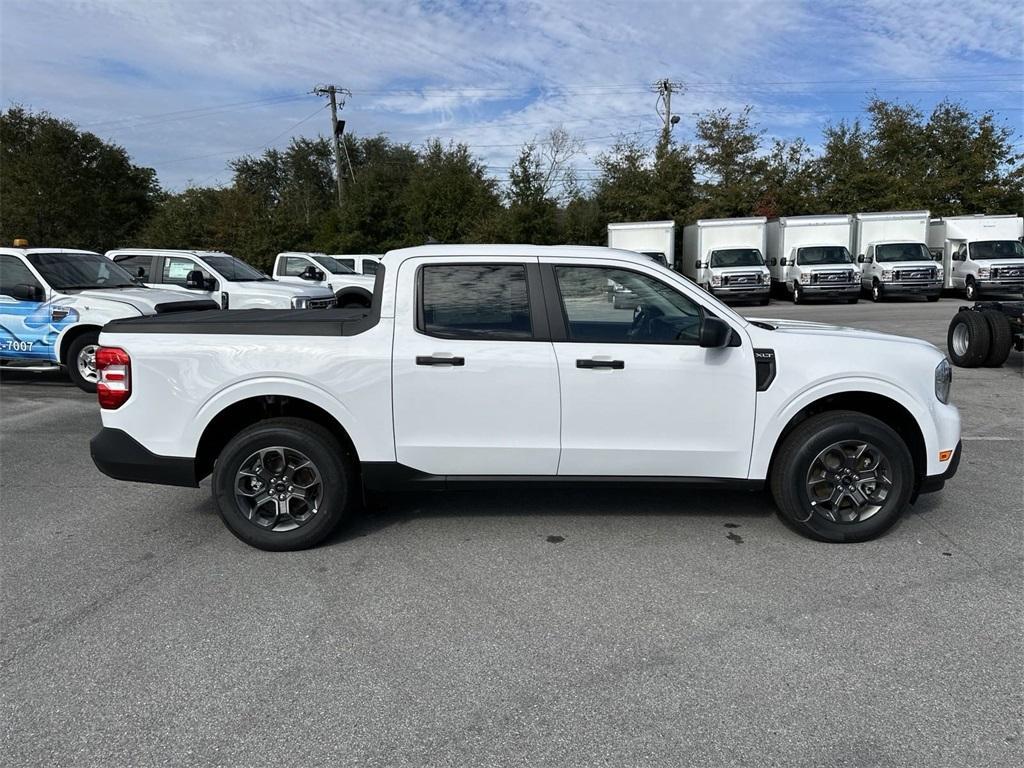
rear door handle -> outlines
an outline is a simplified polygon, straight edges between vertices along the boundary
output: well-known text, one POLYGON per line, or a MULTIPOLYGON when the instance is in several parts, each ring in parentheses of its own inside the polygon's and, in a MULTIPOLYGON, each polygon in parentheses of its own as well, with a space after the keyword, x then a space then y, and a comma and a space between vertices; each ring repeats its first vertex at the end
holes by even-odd
POLYGON ((462 357, 448 356, 416 356, 416 364, 426 366, 448 366, 461 367, 465 365, 465 359, 462 357))
POLYGON ((621 360, 576 359, 576 368, 587 369, 596 369, 603 368, 620 370, 625 368, 625 362, 621 360))

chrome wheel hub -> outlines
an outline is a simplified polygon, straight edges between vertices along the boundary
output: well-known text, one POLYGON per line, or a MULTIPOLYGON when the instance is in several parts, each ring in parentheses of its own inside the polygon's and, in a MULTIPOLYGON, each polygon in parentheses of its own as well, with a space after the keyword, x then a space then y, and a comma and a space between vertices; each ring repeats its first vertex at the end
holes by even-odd
POLYGON ((98 345, 86 345, 80 351, 76 362, 78 371, 81 377, 87 381, 95 383, 99 381, 99 374, 96 368, 96 353, 98 349, 98 345))
POLYGON ((953 331, 952 340, 953 351, 959 356, 965 355, 968 349, 970 341, 970 335, 966 323, 958 323, 953 331))
POLYGON ((308 457, 296 450, 280 446, 274 446, 254 452, 242 462, 236 474, 234 487, 236 502, 243 515, 253 523, 268 530, 282 532, 295 529, 308 523, 318 512, 323 499, 323 483, 318 469, 308 457))
POLYGON ((832 522, 843 523, 857 523, 868 519, 879 511, 892 490, 892 473, 889 461, 879 448, 865 441, 849 440, 832 444, 819 453, 809 467, 805 488, 812 512, 832 522))

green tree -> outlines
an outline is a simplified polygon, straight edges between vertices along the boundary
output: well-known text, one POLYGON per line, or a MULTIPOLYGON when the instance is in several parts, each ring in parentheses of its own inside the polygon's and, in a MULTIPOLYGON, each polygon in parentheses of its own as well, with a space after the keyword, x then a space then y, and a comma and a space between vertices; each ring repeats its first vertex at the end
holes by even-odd
POLYGON ((883 179, 877 174, 870 157, 871 146, 869 132, 862 127, 860 121, 856 120, 851 123, 844 121, 826 126, 824 130, 824 151, 815 164, 819 190, 818 195, 819 211, 823 213, 834 212, 855 212, 877 210, 878 191, 883 179))
POLYGON ((819 204, 817 196, 817 168, 813 154, 802 138, 791 141, 775 139, 767 156, 762 159, 761 166, 762 192, 754 210, 755 214, 770 217, 785 215, 804 215, 818 212, 819 204))
POLYGON ((695 151, 696 162, 705 179, 698 189, 698 198, 692 214, 693 218, 714 218, 747 216, 753 213, 762 194, 763 162, 759 155, 761 143, 761 131, 754 126, 750 118, 751 107, 747 107, 736 116, 723 108, 701 116, 696 123, 697 144, 695 151))
POLYGON ((9 243, 14 237, 27 237, 32 244, 105 250, 130 242, 155 209, 160 192, 154 169, 135 166, 123 148, 80 130, 69 121, 57 119, 44 112, 34 113, 17 106, 0 113, 0 184, 3 200, 0 240, 9 243))

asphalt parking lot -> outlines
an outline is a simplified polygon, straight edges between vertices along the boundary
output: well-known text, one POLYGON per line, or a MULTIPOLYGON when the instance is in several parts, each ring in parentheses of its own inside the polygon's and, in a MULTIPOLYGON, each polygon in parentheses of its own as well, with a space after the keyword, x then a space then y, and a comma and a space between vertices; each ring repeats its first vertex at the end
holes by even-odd
MULTIPOLYGON (((943 492, 922 498, 888 536, 866 544, 838 546, 804 540, 779 523, 766 495, 662 490, 467 492, 394 498, 320 549, 276 555, 251 549, 228 534, 213 509, 207 484, 197 490, 117 483, 94 470, 86 445, 101 423, 95 401, 55 375, 4 373, 0 382, 0 436, 3 552, 2 631, 3 763, 11 766, 290 765, 427 766, 504 765, 1011 766, 1024 760, 1024 608, 1021 511, 1024 506, 1024 377, 1020 352, 1001 369, 954 370, 953 398, 964 418, 964 452, 959 474, 943 492)), ((921 337, 945 348, 945 327, 960 301, 749 307, 744 314, 822 320, 921 337)))

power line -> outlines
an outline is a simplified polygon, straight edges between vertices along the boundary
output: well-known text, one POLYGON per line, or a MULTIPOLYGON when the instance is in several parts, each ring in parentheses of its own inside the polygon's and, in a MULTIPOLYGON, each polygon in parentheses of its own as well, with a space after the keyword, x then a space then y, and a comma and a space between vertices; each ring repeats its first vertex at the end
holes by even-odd
POLYGON ((161 122, 168 119, 173 121, 198 118, 243 108, 249 108, 263 106, 272 106, 309 97, 309 93, 284 95, 256 100, 220 104, 141 116, 134 116, 83 124, 87 128, 109 125, 114 125, 119 128, 136 127, 136 125, 122 125, 125 123, 143 125, 152 122, 161 122))

